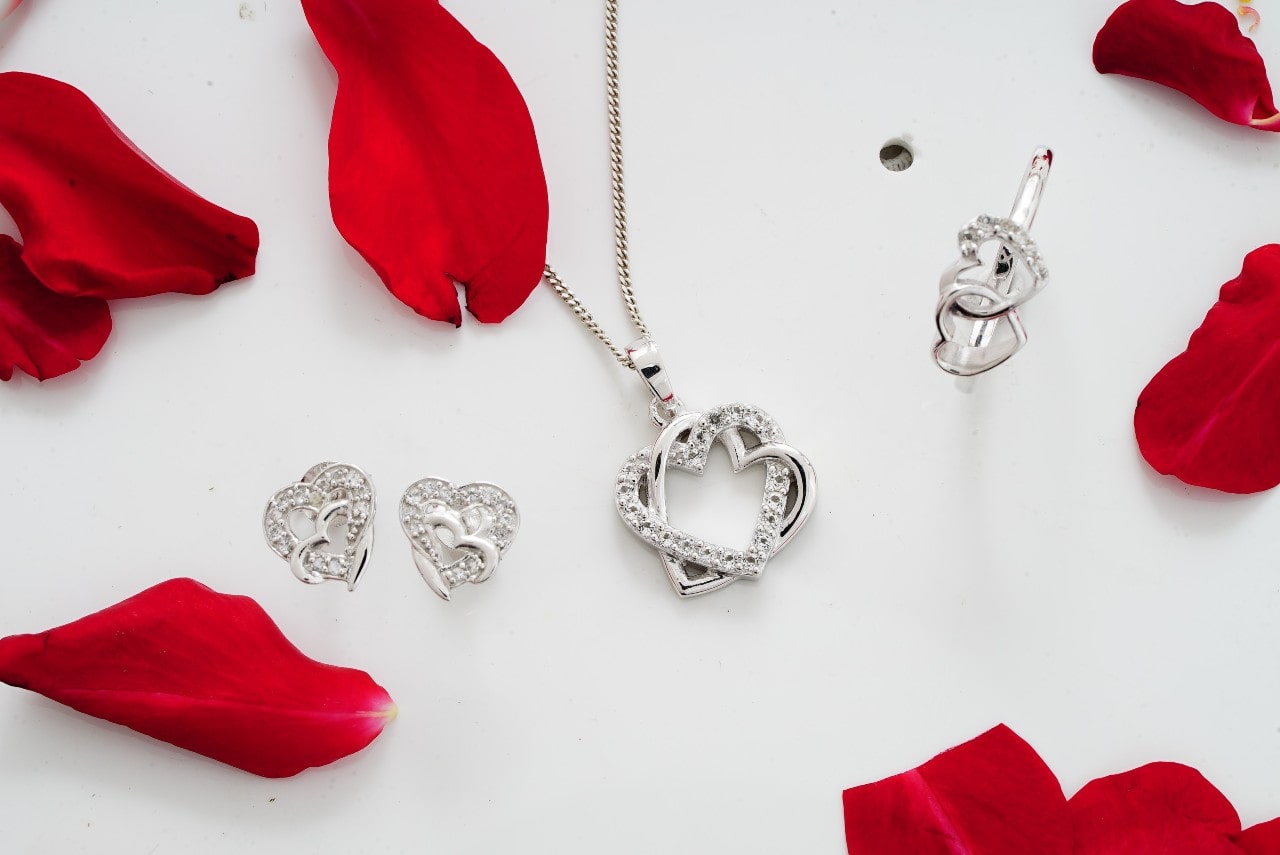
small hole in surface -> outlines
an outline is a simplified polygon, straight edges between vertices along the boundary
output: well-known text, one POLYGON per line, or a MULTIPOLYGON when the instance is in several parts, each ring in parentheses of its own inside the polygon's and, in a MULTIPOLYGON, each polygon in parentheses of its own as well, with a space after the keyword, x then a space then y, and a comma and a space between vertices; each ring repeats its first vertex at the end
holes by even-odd
POLYGON ((879 152, 879 158, 883 167, 892 172, 899 172, 907 169, 914 163, 914 154, 906 142, 898 139, 894 139, 884 143, 879 152))

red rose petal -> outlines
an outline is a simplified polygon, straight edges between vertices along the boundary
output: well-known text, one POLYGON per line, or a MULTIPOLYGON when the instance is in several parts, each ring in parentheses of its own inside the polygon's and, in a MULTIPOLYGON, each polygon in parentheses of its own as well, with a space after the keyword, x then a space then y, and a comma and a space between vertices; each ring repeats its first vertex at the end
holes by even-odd
POLYGON ((368 745, 396 713, 391 697, 364 672, 322 664, 303 656, 285 637, 257 603, 246 597, 220 594, 188 578, 166 581, 114 606, 44 633, 0 638, 0 681, 36 692, 88 714, 131 727, 140 732, 264 777, 283 777, 339 759, 368 745))
POLYGON ((83 93, 61 82, 28 73, 0 72, 0 203, 14 219, 23 238, 25 264, 46 287, 68 296, 135 297, 167 292, 205 294, 224 283, 253 274, 259 235, 255 223, 211 204, 173 179, 133 146, 83 93))
POLYGON ((481 322, 499 322, 518 308, 540 281, 545 259, 548 219, 547 191, 531 118, 517 87, 499 60, 434 0, 304 0, 303 9, 320 45, 340 76, 329 141, 331 207, 335 224, 347 241, 364 257, 395 296, 425 317, 460 325, 461 315, 454 279, 466 286, 468 310, 481 322))
POLYGON ((1228 800, 1196 770, 1176 763, 1153 763, 1131 771, 1098 779, 1089 783, 1068 802, 1075 830, 1075 855, 1135 855, 1139 853, 1169 853, 1181 855, 1242 855, 1243 850, 1231 842, 1230 836, 1241 831, 1238 815, 1228 800))
POLYGON ((111 319, 107 302, 94 298, 67 297, 48 291, 31 274, 21 259, 22 247, 8 235, 0 235, 0 380, 10 380, 16 368, 42 381, 72 371, 99 352, 111 331, 111 319))
POLYGON ((1236 835, 1232 839, 1241 850, 1247 855, 1280 855, 1280 819, 1273 820, 1253 826, 1236 835))
POLYGON ((1272 488, 1280 482, 1280 382, 1280 244, 1263 246, 1246 255, 1241 275, 1223 285, 1218 300, 1191 337, 1186 350, 1163 367, 1140 394, 1134 417, 1135 434, 1142 455, 1157 472, 1174 475, 1186 483, 1234 493, 1250 493, 1272 488))
POLYGON ((8 0, 0 5, 0 20, 6 17, 15 10, 22 0, 8 0))
POLYGON ((1160 83, 1190 96, 1215 115, 1227 121, 1273 131, 1280 130, 1280 122, 1264 64, 1253 42, 1241 33, 1235 15, 1214 1, 1189 6, 1175 0, 1130 0, 1117 8, 1097 35, 1093 50, 1094 66, 1101 73, 1116 73, 1160 83))
POLYGON ((852 855, 1071 855, 1071 821, 1059 783, 1037 753, 1008 727, 1001 725, 970 741, 943 753, 914 770, 843 792, 847 847, 852 855))

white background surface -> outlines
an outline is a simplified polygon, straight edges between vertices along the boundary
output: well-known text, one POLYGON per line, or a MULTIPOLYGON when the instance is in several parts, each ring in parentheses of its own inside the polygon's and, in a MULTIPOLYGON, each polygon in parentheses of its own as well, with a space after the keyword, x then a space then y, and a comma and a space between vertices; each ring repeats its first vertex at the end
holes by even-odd
MULTIPOLYGON (((336 79, 293 2, 30 0, 0 31, 0 68, 42 72, 82 87, 145 152, 201 194, 260 223, 259 275, 203 298, 165 297, 112 305, 117 326, 102 355, 70 376, 41 385, 24 377, 0 388, 6 542, 0 633, 30 632, 67 622, 177 574, 256 598, 310 656, 369 670, 397 699, 401 715, 366 752, 289 780, 262 780, 12 689, 0 692, 0 831, 7 852, 843 852, 840 790, 905 769, 1003 720, 1041 751, 1070 794, 1090 778, 1162 758, 1194 764, 1227 793, 1249 824, 1280 814, 1280 696, 1276 495, 1234 498, 1185 487, 1149 472, 1135 450, 1130 419, 1139 389, 1177 351, 1251 248, 1279 239, 1280 138, 1221 123, 1177 94, 1092 71, 1090 45, 1113 2, 624 2, 621 27, 633 259, 639 297, 685 401, 696 407, 740 399, 765 407, 817 466, 821 491, 814 519, 759 580, 688 602, 673 596, 656 558, 617 521, 612 482, 624 457, 653 439, 643 392, 544 288, 501 327, 432 325, 396 302, 334 230, 327 207, 325 141, 336 79), (966 395, 929 360, 937 276, 956 254, 955 231, 977 213, 1004 214, 1035 144, 1058 154, 1034 233, 1052 269, 1051 287, 1024 312, 1031 345, 966 395), (301 586, 263 543, 258 520, 267 496, 323 458, 360 464, 379 487, 378 548, 359 592, 301 586), (502 483, 519 501, 524 526, 493 581, 440 603, 417 577, 393 512, 401 489, 425 474, 502 483), (900 175, 880 168, 877 149, 900 134, 914 142, 918 162, 900 175)), ((553 204, 549 256, 610 331, 629 339, 613 282, 599 8, 595 0, 452 1, 448 7, 505 61, 528 99, 540 137, 553 204)), ((1261 52, 1280 64, 1280 11, 1262 3, 1261 52)), ((752 502, 725 476, 708 487, 735 509, 743 532, 752 502)), ((695 490, 683 490, 673 517, 694 520, 695 490)))

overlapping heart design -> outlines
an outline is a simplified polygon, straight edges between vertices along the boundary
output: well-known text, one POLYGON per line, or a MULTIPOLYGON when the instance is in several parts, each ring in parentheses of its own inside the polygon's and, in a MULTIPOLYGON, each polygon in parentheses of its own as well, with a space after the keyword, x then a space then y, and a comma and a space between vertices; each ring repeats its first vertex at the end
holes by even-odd
POLYGON ((735 403, 718 407, 703 413, 684 413, 669 421, 653 445, 640 450, 626 461, 617 479, 616 504, 623 519, 635 534, 659 552, 669 578, 677 594, 683 597, 709 593, 742 578, 756 578, 763 572, 766 562, 785 546, 808 520, 816 495, 816 481, 811 463, 799 451, 784 443, 783 434, 772 418, 756 407, 735 403), (751 542, 740 551, 707 541, 675 528, 667 520, 665 477, 669 466, 700 475, 704 471, 710 449, 717 440, 727 448, 734 473, 757 463, 766 467, 765 491, 751 542), (755 439, 749 446, 743 434, 755 439))
POLYGON ((493 484, 478 482, 458 487, 441 478, 425 478, 410 485, 400 501, 401 524, 412 545, 414 562, 429 587, 443 599, 450 600, 450 590, 464 583, 481 583, 489 578, 514 538, 519 525, 519 516, 514 502, 505 491, 493 484), (441 532, 449 535, 446 542, 441 532))
POLYGON ((1039 250, 1025 229, 1009 219, 983 215, 968 223, 958 236, 961 257, 943 273, 940 282, 940 297, 934 318, 939 338, 934 347, 934 357, 941 368, 957 376, 969 376, 987 371, 1009 359, 1027 343, 1027 334, 1017 309, 1041 290, 1047 282, 1048 272, 1039 250), (980 252, 982 245, 993 242, 999 244, 986 281, 964 275, 983 267, 980 252))
POLYGON ((354 590, 365 567, 372 544, 372 521, 375 510, 374 492, 369 477, 355 466, 328 462, 316 465, 306 472, 300 481, 277 491, 267 505, 263 519, 264 533, 272 550, 289 562, 292 572, 301 581, 311 584, 332 580, 345 582, 349 590, 354 590), (308 530, 297 531, 305 519, 308 530))

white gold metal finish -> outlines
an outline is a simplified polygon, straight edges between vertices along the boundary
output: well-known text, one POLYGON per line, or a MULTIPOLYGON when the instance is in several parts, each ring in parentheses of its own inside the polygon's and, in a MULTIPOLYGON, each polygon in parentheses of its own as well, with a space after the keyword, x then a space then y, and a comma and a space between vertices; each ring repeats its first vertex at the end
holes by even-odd
MULTIPOLYGON (((619 290, 631 321, 641 337, 650 338, 650 332, 640 313, 635 297, 630 276, 628 232, 623 161, 619 76, 619 58, 617 42, 617 0, 605 0, 605 38, 607 106, 610 158, 612 204, 614 222, 615 260, 619 290)), ((581 321, 609 350, 623 367, 632 367, 628 357, 608 336, 573 292, 562 281, 549 263, 544 268, 544 278, 581 321)))
POLYGON ((613 342, 594 318, 569 287, 565 285, 549 263, 544 265, 543 278, 583 324, 613 355, 616 360, 625 368, 633 368, 628 356, 613 342))
POLYGON ((635 453, 624 465, 618 479, 616 499, 619 512, 632 531, 658 551, 675 591, 683 598, 716 590, 742 578, 758 578, 767 560, 777 553, 805 523, 812 509, 816 486, 813 470, 807 459, 784 441, 774 421, 760 410, 743 404, 729 404, 703 413, 687 412, 676 394, 637 305, 630 277, 622 150, 617 38, 617 0, 605 0, 606 81, 614 226, 618 288, 631 321, 641 337, 624 350, 618 347, 549 263, 544 267, 544 278, 586 328, 604 344, 622 366, 636 370, 653 395, 649 413, 662 430, 654 444, 635 453), (710 446, 718 440, 728 449, 735 473, 755 463, 767 468, 766 489, 752 542, 740 551, 705 542, 668 525, 665 498, 665 474, 670 465, 701 475, 710 446))
POLYGON ((935 321, 939 337, 933 351, 935 361, 944 371, 960 377, 984 373, 1005 361, 1025 345, 1027 337, 1017 309, 1044 288, 1049 274, 1038 248, 1028 235, 1054 158, 1050 149, 1042 148, 1036 151, 1023 178, 1009 218, 981 216, 968 224, 959 234, 960 258, 942 274, 935 321), (999 244, 990 263, 984 266, 980 253, 983 245, 992 242, 999 244))
POLYGON ((816 479, 809 460, 786 442, 774 419, 759 409, 745 404, 727 404, 702 413, 685 411, 675 394, 654 342, 643 338, 627 348, 639 374, 655 395, 650 410, 662 430, 653 445, 640 450, 625 462, 618 476, 615 498, 621 518, 636 535, 657 550, 676 594, 686 597, 715 591, 741 578, 756 578, 763 572, 766 562, 785 546, 807 521, 815 499, 816 479), (665 476, 670 466, 701 476, 711 448, 716 441, 725 445, 735 474, 756 463, 766 467, 765 491, 751 542, 741 551, 706 541, 671 526, 667 519, 665 476))
POLYGON ((675 592, 683 597, 712 592, 742 578, 758 578, 768 560, 780 551, 806 522, 812 510, 816 484, 812 465, 799 451, 784 443, 781 431, 766 413, 749 405, 728 404, 703 413, 682 413, 665 427, 652 447, 643 448, 626 461, 619 474, 616 490, 616 504, 625 523, 639 537, 658 551, 675 592), (706 541, 668 524, 664 478, 671 467, 702 475, 712 443, 719 441, 727 448, 734 473, 757 463, 766 467, 765 491, 751 542, 739 550, 706 541))
POLYGON ((411 541, 415 565, 431 590, 446 601, 450 600, 450 590, 466 583, 481 583, 490 578, 514 538, 519 526, 519 516, 515 503, 504 490, 485 481, 457 487, 448 481, 432 477, 417 481, 406 490, 400 502, 400 517, 402 528, 411 541))
POLYGON ((350 465, 327 462, 310 468, 298 482, 282 488, 269 501, 264 512, 263 526, 268 545, 281 557, 287 560, 294 575, 306 584, 317 584, 326 581, 343 581, 352 592, 359 582, 373 544, 374 493, 370 479, 362 470, 350 465))
POLYGON ((645 337, 634 342, 626 348, 626 353, 633 366, 653 394, 652 414, 655 422, 660 426, 664 426, 683 411, 683 406, 675 394, 670 377, 661 361, 657 347, 649 338, 645 337))

